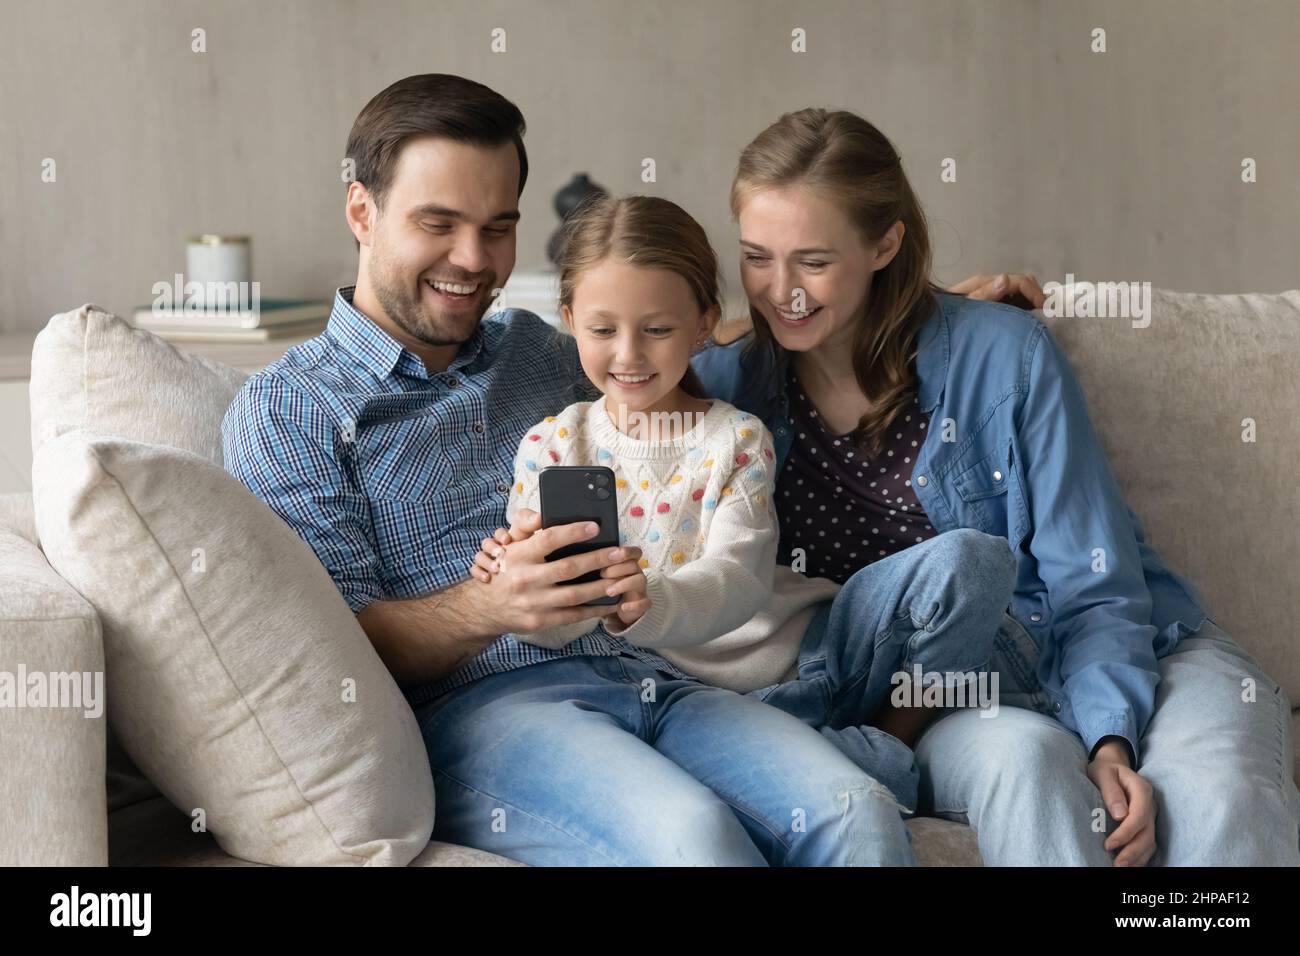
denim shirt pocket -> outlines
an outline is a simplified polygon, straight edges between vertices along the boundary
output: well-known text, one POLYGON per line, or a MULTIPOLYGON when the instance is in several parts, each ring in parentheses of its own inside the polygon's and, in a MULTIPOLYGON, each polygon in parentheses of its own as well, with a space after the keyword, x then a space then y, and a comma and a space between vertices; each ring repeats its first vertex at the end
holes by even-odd
POLYGON ((1007 537, 1007 497, 1010 480, 1010 442, 1003 440, 996 442, 993 448, 968 465, 958 470, 953 480, 953 486, 964 504, 961 524, 995 535, 1007 537))

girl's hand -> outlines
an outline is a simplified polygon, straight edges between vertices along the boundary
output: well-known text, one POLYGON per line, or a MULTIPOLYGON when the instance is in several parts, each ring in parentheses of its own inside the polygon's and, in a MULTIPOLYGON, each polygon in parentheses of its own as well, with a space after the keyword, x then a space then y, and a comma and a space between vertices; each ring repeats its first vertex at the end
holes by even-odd
POLYGON ((489 584, 495 574, 500 572, 505 553, 504 547, 495 538, 484 538, 469 570, 471 576, 485 584, 489 584))
POLYGON ((1104 846, 1107 851, 1120 851, 1113 861, 1114 866, 1145 866, 1156 852, 1155 829, 1157 806, 1151 784, 1129 766, 1126 746, 1121 742, 1107 742, 1098 749, 1096 756, 1087 766, 1087 774, 1100 792, 1107 811, 1120 825, 1107 837, 1104 846))
POLYGON ((622 600, 614 613, 607 615, 604 622, 606 629, 613 633, 619 633, 644 615, 651 605, 646 593, 646 581, 642 568, 634 565, 635 570, 612 581, 606 591, 609 596, 621 596, 622 600))
POLYGON ((485 584, 490 583, 493 575, 499 572, 505 556, 505 548, 510 544, 526 540, 540 527, 540 514, 529 509, 520 509, 509 529, 497 528, 492 537, 482 539, 481 549, 475 556, 470 569, 471 576, 485 584))

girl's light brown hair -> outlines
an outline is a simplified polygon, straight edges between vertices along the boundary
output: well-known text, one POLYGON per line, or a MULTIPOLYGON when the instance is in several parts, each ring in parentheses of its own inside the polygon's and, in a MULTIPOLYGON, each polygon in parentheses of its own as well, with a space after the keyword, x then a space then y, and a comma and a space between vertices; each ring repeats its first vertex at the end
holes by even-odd
MULTIPOLYGON (((584 271, 598 265, 610 257, 627 264, 666 269, 684 278, 702 314, 721 302, 717 257, 702 227, 682 208, 669 200, 648 196, 598 197, 586 201, 567 218, 557 264, 559 271, 559 304, 572 309, 577 282, 584 271)), ((679 386, 690 396, 701 399, 707 397, 695 371, 689 364, 679 386)))
MULTIPOLYGON (((912 401, 916 389, 915 344, 918 330, 937 306, 935 293, 941 290, 930 281, 931 252, 925 216, 902 169, 901 160, 890 141, 872 124, 851 112, 810 108, 786 114, 763 131, 743 150, 730 194, 731 212, 736 219, 748 198, 757 191, 789 185, 804 186, 843 210, 866 242, 878 242, 897 221, 903 222, 904 234, 900 249, 888 265, 872 274, 865 313, 853 331, 852 360, 857 385, 873 406, 852 432, 854 440, 874 456, 879 454, 887 429, 912 401)), ((768 349, 774 357, 780 348, 762 315, 751 305, 754 336, 747 350, 768 349)))

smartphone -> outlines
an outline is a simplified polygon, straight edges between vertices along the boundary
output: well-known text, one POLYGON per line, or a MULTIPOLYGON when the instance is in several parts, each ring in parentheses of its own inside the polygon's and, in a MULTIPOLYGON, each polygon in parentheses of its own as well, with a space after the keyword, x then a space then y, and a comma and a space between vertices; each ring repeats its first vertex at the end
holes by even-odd
MULTIPOLYGON (((594 538, 557 549, 547 556, 548 561, 603 548, 619 547, 618 512, 614 473, 609 467, 551 466, 540 471, 539 482, 542 528, 584 521, 596 521, 599 530, 594 538)), ((603 595, 581 606, 612 605, 623 599, 617 596, 603 595)), ((585 583, 601 579, 598 569, 565 582, 569 584, 585 583)))

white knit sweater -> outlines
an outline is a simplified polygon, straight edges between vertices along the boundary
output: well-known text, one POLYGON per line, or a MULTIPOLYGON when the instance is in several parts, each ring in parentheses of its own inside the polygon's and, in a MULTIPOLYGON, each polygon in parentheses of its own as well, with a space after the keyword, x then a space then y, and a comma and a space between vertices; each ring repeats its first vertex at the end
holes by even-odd
MULTIPOLYGON (((779 530, 774 508, 775 458, 771 435, 759 419, 717 399, 690 430, 664 441, 635 440, 617 429, 601 400, 573 404, 529 430, 520 443, 506 516, 512 521, 521 506, 540 511, 538 480, 541 470, 552 465, 593 465, 610 467, 615 476, 621 544, 640 547, 650 607, 640 619, 615 634, 630 643, 655 650, 684 670, 707 681, 742 692, 766 686, 789 676, 814 605, 839 591, 834 581, 805 577, 775 563, 779 530)), ((541 646, 559 647, 603 624, 597 612, 583 622, 516 637, 541 646)))

